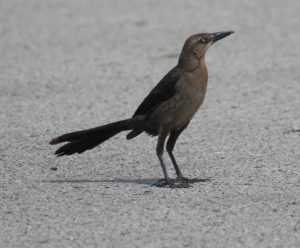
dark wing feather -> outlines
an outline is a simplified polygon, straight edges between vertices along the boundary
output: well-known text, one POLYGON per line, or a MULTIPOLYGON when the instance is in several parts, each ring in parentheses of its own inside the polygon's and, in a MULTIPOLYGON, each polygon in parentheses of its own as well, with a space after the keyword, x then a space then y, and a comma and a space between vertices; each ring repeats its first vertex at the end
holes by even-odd
POLYGON ((177 82, 180 77, 180 73, 179 68, 175 67, 170 71, 169 71, 153 89, 149 94, 139 106, 135 112, 133 116, 149 114, 157 107, 163 102, 171 98, 175 93, 175 86, 177 82))

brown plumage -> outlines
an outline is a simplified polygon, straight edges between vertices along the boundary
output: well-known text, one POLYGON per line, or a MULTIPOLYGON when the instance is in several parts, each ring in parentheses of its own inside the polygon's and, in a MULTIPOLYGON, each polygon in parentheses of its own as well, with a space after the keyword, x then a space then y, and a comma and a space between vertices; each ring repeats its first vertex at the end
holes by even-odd
POLYGON ((204 57, 207 50, 213 43, 233 33, 233 31, 228 32, 206 33, 197 34, 190 37, 186 40, 181 52, 178 63, 157 85, 149 94, 139 106, 131 118, 91 129, 65 134, 51 140, 50 144, 56 144, 64 142, 68 142, 55 152, 58 156, 69 155, 76 153, 80 153, 93 148, 112 137, 121 132, 131 130, 126 139, 131 139, 144 132, 154 136, 158 135, 158 141, 156 150, 164 175, 164 179, 159 181, 156 185, 159 186, 182 187, 188 187, 189 183, 197 181, 184 178, 177 164, 172 152, 178 137, 187 126, 203 102, 206 92, 208 75, 204 57), (177 176, 177 180, 170 180, 168 176, 163 158, 163 153, 165 141, 169 135, 166 148, 176 171, 177 176))

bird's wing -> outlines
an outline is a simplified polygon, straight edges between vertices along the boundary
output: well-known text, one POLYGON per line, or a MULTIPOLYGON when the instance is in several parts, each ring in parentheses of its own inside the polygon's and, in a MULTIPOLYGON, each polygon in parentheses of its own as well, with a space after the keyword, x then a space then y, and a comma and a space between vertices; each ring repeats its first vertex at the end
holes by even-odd
POLYGON ((175 93, 175 86, 178 81, 180 77, 180 73, 179 68, 175 67, 165 75, 161 80, 152 90, 139 106, 135 112, 133 116, 149 114, 157 107, 163 102, 171 98, 175 93))

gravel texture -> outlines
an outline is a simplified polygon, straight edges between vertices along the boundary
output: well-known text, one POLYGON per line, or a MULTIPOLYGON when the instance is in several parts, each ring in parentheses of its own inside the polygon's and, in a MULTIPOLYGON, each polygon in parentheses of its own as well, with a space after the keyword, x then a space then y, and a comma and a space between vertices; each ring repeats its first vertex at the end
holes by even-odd
MULTIPOLYGON (((183 1, 135 0, 131 1, 33 0, 0 0, 0 221, 0 247, 231 247, 300 247, 300 28, 299 1, 236 1, 183 1), (212 32, 234 30, 235 34, 226 38, 209 49, 206 58, 209 74, 208 92, 204 104, 178 142, 175 154, 185 176, 212 179, 187 189, 155 188, 150 185, 163 176, 155 152, 156 139, 143 135, 126 142, 124 133, 95 149, 82 154, 58 159, 53 156, 55 148, 48 145, 50 139, 65 132, 88 128, 129 117, 148 92, 175 64, 184 41, 189 35, 205 31, 212 32)), ((170 161, 166 159, 171 175, 175 176, 170 161)))

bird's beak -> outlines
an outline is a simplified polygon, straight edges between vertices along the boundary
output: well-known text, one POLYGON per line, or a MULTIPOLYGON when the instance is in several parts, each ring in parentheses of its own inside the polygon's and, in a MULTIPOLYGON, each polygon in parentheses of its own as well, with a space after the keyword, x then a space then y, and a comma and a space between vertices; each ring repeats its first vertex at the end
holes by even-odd
POLYGON ((213 43, 221 39, 222 39, 231 34, 235 32, 233 31, 226 31, 224 32, 220 32, 212 33, 213 39, 212 38, 213 42, 213 43))

